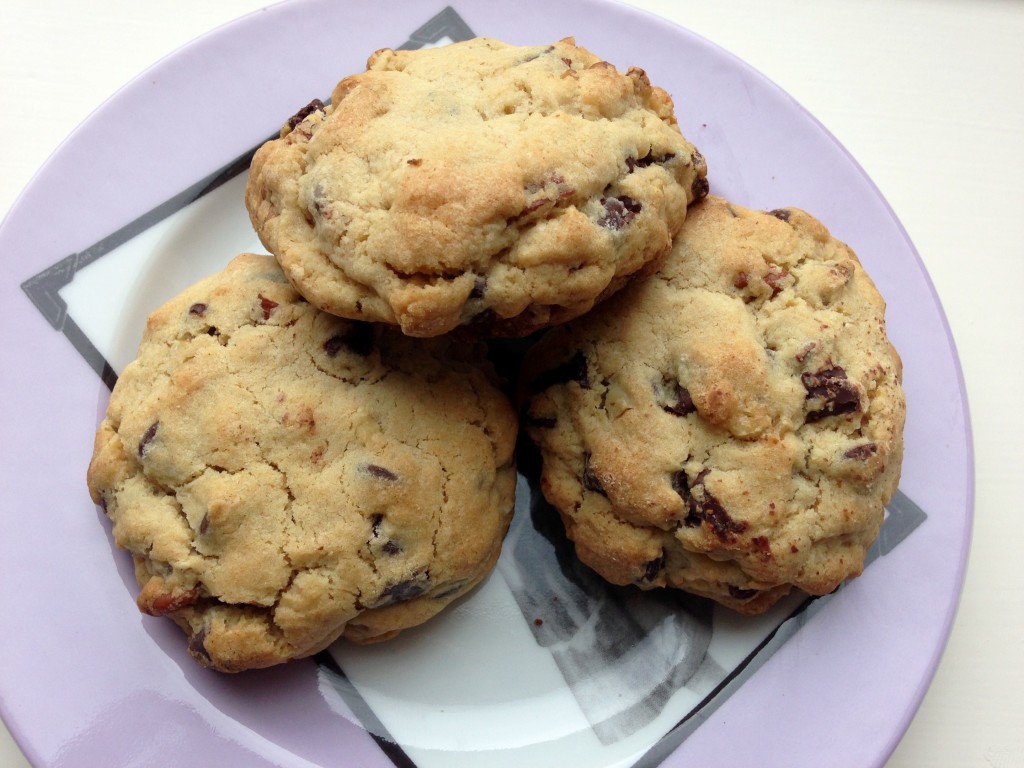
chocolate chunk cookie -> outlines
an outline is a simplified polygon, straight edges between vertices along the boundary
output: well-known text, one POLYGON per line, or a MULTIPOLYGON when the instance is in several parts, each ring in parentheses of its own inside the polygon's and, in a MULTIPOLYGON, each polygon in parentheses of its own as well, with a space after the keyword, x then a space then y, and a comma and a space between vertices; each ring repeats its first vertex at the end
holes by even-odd
POLYGON ((285 124, 281 136, 258 149, 251 166, 245 201, 256 230, 298 291, 317 307, 343 317, 396 324, 408 335, 428 338, 474 322, 495 334, 515 336, 578 316, 640 274, 652 271, 667 254, 691 201, 707 193, 705 160, 679 130, 670 97, 636 67, 624 73, 567 39, 549 46, 518 47, 483 38, 417 51, 380 50, 369 59, 367 71, 341 80, 327 105, 313 101, 285 124))
POLYGON ((88 476, 89 491, 111 519, 116 543, 132 553, 141 590, 137 604, 145 613, 170 617, 187 632, 191 654, 202 664, 227 672, 266 666, 318 652, 342 635, 358 642, 380 641, 427 619, 479 582, 494 565, 513 510, 515 475, 512 454, 517 428, 514 410, 472 348, 442 339, 416 342, 391 329, 337 318, 315 309, 296 294, 271 256, 241 255, 222 272, 199 283, 151 314, 137 357, 120 376, 97 434, 88 476))
POLYGON ((905 408, 901 362, 886 336, 883 300, 850 248, 834 239, 822 224, 801 210, 752 211, 711 196, 692 208, 668 260, 653 278, 632 285, 588 315, 551 331, 531 350, 522 374, 526 398, 526 428, 543 453, 542 491, 560 513, 580 558, 611 582, 647 588, 669 586, 704 595, 744 613, 761 613, 794 587, 820 596, 862 571, 865 552, 876 536, 900 475, 905 408))

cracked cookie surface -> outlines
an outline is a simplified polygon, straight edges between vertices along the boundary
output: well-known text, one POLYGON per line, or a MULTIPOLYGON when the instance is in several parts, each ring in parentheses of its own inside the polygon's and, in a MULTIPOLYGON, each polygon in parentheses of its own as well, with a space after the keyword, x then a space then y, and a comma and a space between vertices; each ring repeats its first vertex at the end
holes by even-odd
POLYGON ((861 572, 866 551, 876 537, 900 474, 905 407, 900 359, 886 336, 883 301, 852 250, 832 237, 822 224, 802 210, 752 211, 712 196, 692 208, 670 256, 656 276, 632 286, 583 318, 550 331, 529 353, 522 372, 526 429, 541 451, 543 493, 559 512, 582 560, 611 582, 648 588, 667 586, 702 594, 747 614, 764 611, 793 588, 821 595, 861 572))
POLYGON ((271 256, 241 255, 223 271, 193 286, 151 314, 136 358, 120 376, 97 434, 87 478, 90 492, 112 521, 115 542, 133 554, 142 612, 171 618, 188 633, 190 653, 202 664, 225 671, 262 667, 315 653, 342 635, 360 643, 384 639, 426 620, 479 582, 494 565, 513 510, 515 477, 513 451, 517 427, 514 411, 471 345, 458 346, 446 339, 415 342, 388 328, 337 318, 315 309, 296 294, 271 256))
POLYGON ((345 78, 335 88, 329 105, 313 102, 288 121, 279 138, 262 145, 252 161, 245 200, 256 231, 299 291, 314 305, 339 316, 397 324, 410 336, 435 336, 469 322, 514 337, 578 316, 637 276, 653 270, 668 252, 690 202, 707 194, 706 162, 679 130, 671 98, 636 67, 624 73, 568 39, 549 46, 515 47, 485 37, 437 48, 414 51, 380 50, 369 59, 367 71, 345 78))

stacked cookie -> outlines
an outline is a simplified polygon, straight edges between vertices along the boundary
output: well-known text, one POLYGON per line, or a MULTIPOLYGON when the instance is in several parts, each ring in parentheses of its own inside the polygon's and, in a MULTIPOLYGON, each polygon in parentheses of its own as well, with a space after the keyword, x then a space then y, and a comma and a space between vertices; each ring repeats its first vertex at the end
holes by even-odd
POLYGON ((520 368, 518 410, 543 459, 542 486, 585 563, 613 583, 686 589, 747 612, 763 611, 793 586, 820 595, 859 571, 899 475, 903 411, 899 359, 884 336, 884 305, 851 251, 800 210, 755 213, 710 197, 704 158, 678 129, 671 99, 637 68, 622 73, 570 40, 530 48, 479 38, 434 50, 377 52, 362 73, 341 80, 328 103, 314 102, 294 116, 253 158, 245 199, 253 225, 272 256, 243 255, 152 314, 135 360, 121 375, 97 434, 88 487, 113 522, 114 540, 134 554, 142 611, 171 618, 183 628, 198 662, 230 672, 314 654, 339 637, 370 643, 425 621, 480 582, 496 562, 514 505, 517 412, 486 356, 488 339, 539 337, 520 368))
POLYGON ((806 212, 791 208, 754 212, 711 195, 691 210, 670 256, 656 276, 632 286, 581 320, 551 331, 530 352, 521 376, 527 395, 526 428, 543 453, 543 493, 560 512, 581 559, 609 581, 647 588, 669 586, 704 595, 744 613, 761 613, 794 588, 816 595, 826 594, 862 570, 866 551, 877 535, 900 474, 904 412, 900 359, 886 337, 883 301, 853 252, 806 212))

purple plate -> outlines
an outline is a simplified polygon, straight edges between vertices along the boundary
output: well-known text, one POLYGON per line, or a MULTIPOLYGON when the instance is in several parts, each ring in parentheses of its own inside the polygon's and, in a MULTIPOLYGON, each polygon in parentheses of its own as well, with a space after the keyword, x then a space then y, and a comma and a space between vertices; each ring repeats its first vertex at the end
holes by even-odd
POLYGON ((956 353, 941 307, 921 261, 894 213, 859 166, 814 118, 765 78, 713 44, 653 16, 600 0, 440 5, 424 0, 363 3, 310 0, 277 5, 209 34, 150 69, 93 114, 44 166, 0 227, 0 333, 3 339, 4 454, 0 483, 7 519, 0 545, 0 660, 0 699, 4 719, 32 763, 40 765, 206 764, 376 766, 718 766, 882 765, 900 739, 930 682, 950 629, 963 579, 973 503, 973 463, 966 401, 956 353), (189 658, 177 628, 138 613, 130 561, 111 541, 108 522, 88 499, 84 479, 94 432, 117 373, 133 356, 146 314, 178 290, 224 265, 238 251, 260 249, 240 197, 250 153, 308 100, 327 97, 340 76, 361 70, 375 48, 441 44, 476 34, 530 45, 570 36, 622 68, 638 63, 674 97, 682 129, 707 158, 712 191, 750 208, 804 207, 854 248, 888 302, 888 332, 904 360, 908 413, 903 480, 864 575, 823 600, 793 599, 759 620, 739 619, 704 602, 616 591, 558 567, 559 540, 537 524, 539 503, 527 476, 521 481, 515 522, 498 568, 480 589, 427 625, 373 649, 339 643, 314 659, 228 677, 200 668, 189 658), (576 619, 532 619, 545 600, 569 595, 587 610, 576 619))

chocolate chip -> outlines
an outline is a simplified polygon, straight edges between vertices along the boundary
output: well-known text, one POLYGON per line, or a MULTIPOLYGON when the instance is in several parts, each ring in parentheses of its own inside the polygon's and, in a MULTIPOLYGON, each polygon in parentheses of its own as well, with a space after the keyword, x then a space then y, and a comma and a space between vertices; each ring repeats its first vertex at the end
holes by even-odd
POLYGON ((662 410, 677 416, 682 417, 697 411, 690 394, 678 381, 671 383, 670 387, 663 388, 662 392, 666 399, 660 403, 662 410))
POLYGON ((653 581, 664 568, 666 560, 664 549, 660 556, 646 563, 642 581, 647 582, 653 581))
POLYGON ((728 588, 729 594, 735 599, 745 601, 751 599, 756 596, 760 591, 756 589, 742 588, 733 585, 729 585, 728 588))
POLYGON ((667 153, 661 156, 655 156, 650 150, 647 154, 640 158, 626 157, 626 164, 629 173, 631 173, 637 168, 645 168, 655 164, 663 164, 675 158, 675 153, 667 153))
POLYGON ((774 209, 766 212, 770 215, 785 222, 789 222, 791 215, 790 211, 787 209, 774 209))
POLYGON ((697 150, 695 148, 691 155, 691 160, 693 168, 698 171, 706 170, 706 161, 702 154, 697 150))
POLYGON ((380 537, 380 526, 384 518, 384 514, 374 514, 371 518, 371 532, 374 538, 380 537))
POLYGON ((353 321, 347 332, 334 335, 324 342, 323 347, 329 357, 335 357, 342 349, 346 349, 355 354, 365 357, 371 353, 373 348, 374 334, 371 324, 363 322, 353 321))
POLYGON ((313 207, 316 213, 320 218, 329 220, 333 218, 333 210, 331 206, 331 200, 329 200, 326 192, 322 184, 318 182, 315 186, 313 192, 313 207))
POLYGON ((846 451, 843 456, 848 459, 864 461, 877 453, 879 447, 874 442, 869 442, 854 447, 846 451))
POLYGON ((269 319, 274 309, 279 306, 279 303, 267 298, 261 294, 257 294, 260 301, 260 306, 262 311, 263 321, 269 320, 269 319))
POLYGON ((689 507, 692 502, 692 497, 690 493, 688 478, 684 470, 680 470, 671 477, 671 486, 689 507))
POLYGON ((205 647, 205 643, 208 633, 208 629, 204 626, 190 637, 188 644, 188 650, 192 656, 197 658, 205 664, 210 664, 212 660, 205 647))
POLYGON ((194 303, 189 309, 189 314, 195 316, 202 317, 207 309, 208 305, 204 303, 194 303))
MULTIPOLYGON (((689 511, 683 522, 688 527, 697 527, 706 522, 720 540, 730 541, 734 534, 744 532, 750 526, 746 522, 733 520, 724 507, 706 488, 704 482, 710 470, 705 469, 700 472, 692 484, 684 485, 683 489, 686 495, 675 485, 681 472, 675 476, 673 485, 687 503, 689 511)), ((681 480, 685 482, 685 475, 681 480)))
POLYGON ((137 451, 139 458, 142 458, 148 449, 149 445, 156 436, 159 426, 159 420, 151 425, 143 434, 138 444, 137 451))
POLYGON ((626 195, 609 198, 602 198, 600 202, 606 211, 596 220, 600 226, 617 231, 629 224, 642 209, 641 203, 626 195))
POLYGON ((588 368, 586 356, 581 352, 577 352, 570 360, 563 364, 540 374, 531 384, 531 389, 535 392, 540 392, 552 386, 574 382, 584 389, 589 389, 588 368))
POLYGON ((591 453, 584 453, 583 458, 582 486, 586 489, 604 496, 608 496, 600 480, 590 467, 591 453))
POLYGON ((390 585, 382 591, 380 599, 374 606, 379 607, 408 601, 420 596, 427 590, 427 583, 421 578, 414 578, 390 585))
POLYGON ((469 299, 483 299, 487 283, 486 278, 481 276, 477 276, 474 281, 474 285, 469 295, 469 299))
POLYGON ((288 128, 293 129, 308 116, 314 112, 319 111, 324 111, 325 107, 324 103, 318 99, 314 99, 301 109, 287 121, 288 128))
POLYGON ((399 479, 398 475, 387 469, 378 465, 372 464, 368 464, 365 468, 366 472, 377 478, 389 481, 396 481, 399 479))
POLYGON ((858 391, 848 380, 845 370, 837 365, 813 373, 807 372, 802 374, 801 379, 806 391, 808 400, 820 401, 821 408, 808 412, 805 420, 809 424, 827 417, 858 411, 860 407, 860 397, 858 391))
POLYGON ((699 176, 694 179, 691 186, 691 190, 694 202, 698 201, 704 198, 709 194, 710 188, 709 182, 705 176, 699 176))
POLYGON ((389 555, 398 555, 402 550, 399 544, 392 539, 390 539, 382 545, 382 551, 389 555))
POLYGON ((411 158, 406 161, 408 165, 416 167, 421 165, 423 161, 419 158, 411 158))
POLYGON ((199 526, 198 531, 199 535, 204 535, 208 532, 209 524, 209 514, 204 514, 199 526))

